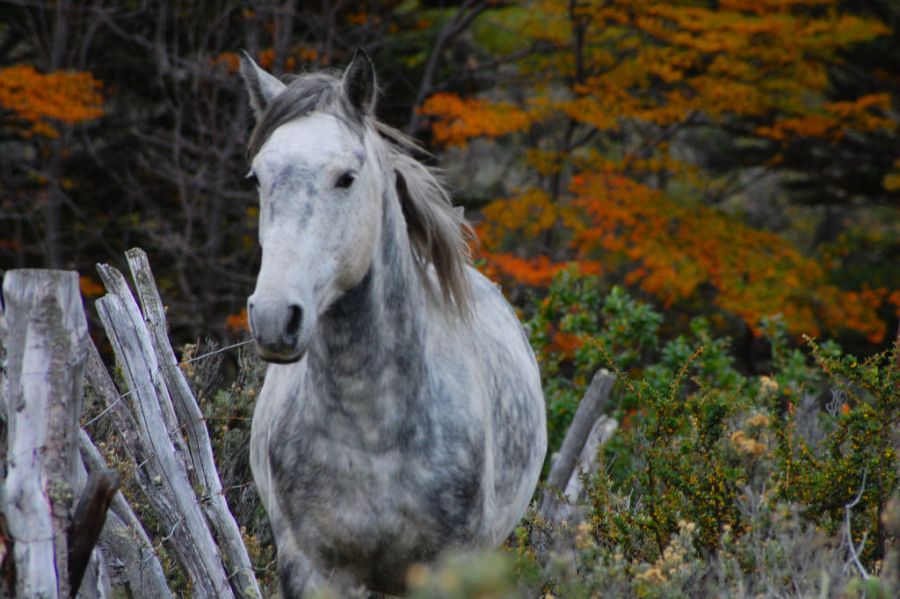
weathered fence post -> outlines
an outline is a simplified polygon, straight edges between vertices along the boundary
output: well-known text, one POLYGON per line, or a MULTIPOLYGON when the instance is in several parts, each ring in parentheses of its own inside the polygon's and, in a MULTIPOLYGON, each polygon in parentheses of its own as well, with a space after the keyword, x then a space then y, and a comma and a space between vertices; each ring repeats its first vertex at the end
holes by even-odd
MULTIPOLYGON (((112 564, 114 570, 121 570, 121 576, 126 579, 131 596, 137 599, 172 599, 172 594, 167 583, 164 572, 151 542, 139 520, 121 493, 116 493, 112 498, 110 510, 107 515, 105 524, 101 532, 101 543, 116 563, 112 564)), ((88 435, 82 430, 80 434, 82 458, 87 469, 91 471, 106 469, 106 462, 88 435)), ((91 377, 91 358, 89 358, 88 369, 88 381, 91 377)), ((104 368, 103 373, 108 376, 104 368)))
POLYGON ((96 302, 98 310, 130 390, 120 396, 87 332, 77 273, 40 270, 6 272, 0 297, 0 526, 0 594, 18 597, 104 599, 110 595, 110 573, 115 571, 134 597, 167 599, 172 596, 153 545, 125 499, 118 492, 119 474, 107 467, 101 454, 79 425, 85 377, 107 407, 94 420, 109 412, 124 448, 134 462, 136 478, 165 529, 163 541, 171 540, 175 555, 190 580, 192 597, 259 598, 261 594, 237 524, 227 507, 202 413, 177 363, 166 335, 164 311, 144 252, 132 251, 128 256, 145 315, 141 313, 120 271, 102 264, 99 269, 110 293, 96 302), (98 539, 113 561, 109 564, 95 544, 98 539))
POLYGON ((177 454, 174 438, 181 439, 181 433, 176 420, 171 424, 165 412, 171 401, 145 322, 121 273, 108 265, 99 265, 98 269, 109 293, 96 301, 97 310, 130 390, 128 399, 137 429, 132 434, 144 462, 139 468, 139 480, 162 525, 169 531, 167 538, 173 539, 173 548, 191 580, 194 597, 232 598, 233 592, 216 544, 182 462, 177 454))
POLYGON ((588 389, 581 400, 558 453, 553 462, 546 482, 539 509, 539 513, 547 520, 557 521, 572 513, 569 509, 563 509, 561 499, 567 498, 572 501, 577 499, 566 494, 567 488, 577 494, 580 490, 580 484, 571 479, 580 475, 577 469, 580 463, 583 468, 588 468, 600 445, 606 442, 616 429, 617 423, 602 416, 617 377, 606 370, 596 372, 588 389))
POLYGON ((202 413, 184 374, 179 366, 168 337, 164 307, 155 282, 146 253, 141 248, 134 248, 125 252, 147 326, 165 384, 170 393, 176 415, 183 428, 193 468, 193 481, 203 499, 201 503, 216 536, 220 550, 234 580, 233 585, 239 597, 261 597, 260 591, 254 575, 252 565, 237 524, 228 507, 214 459, 210 437, 202 413))
POLYGON ((5 483, 5 513, 13 541, 16 570, 16 597, 66 597, 70 595, 68 564, 67 532, 76 491, 74 478, 78 464, 78 425, 82 404, 82 386, 88 336, 77 273, 41 270, 16 270, 6 273, 3 284, 5 332, 3 342, 7 352, 6 404, 8 423, 7 477, 5 483))

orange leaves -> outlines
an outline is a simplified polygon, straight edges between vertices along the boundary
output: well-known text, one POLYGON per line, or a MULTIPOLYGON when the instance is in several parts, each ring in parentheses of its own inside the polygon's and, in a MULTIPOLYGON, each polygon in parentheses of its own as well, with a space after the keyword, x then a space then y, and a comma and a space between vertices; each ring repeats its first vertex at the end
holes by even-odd
MULTIPOLYGON (((285 59, 284 69, 289 72, 296 70, 299 64, 316 62, 321 56, 315 49, 304 46, 299 46, 291 49, 290 53, 285 59)), ((210 58, 209 63, 214 66, 222 66, 230 73, 237 73, 240 65, 240 58, 237 52, 223 52, 210 58)), ((275 60, 275 51, 272 47, 259 51, 254 59, 262 68, 270 70, 275 60)))
MULTIPOLYGON (((494 253, 482 251, 480 255, 487 263, 486 272, 489 276, 511 278, 517 282, 528 286, 541 287, 549 285, 558 273, 571 267, 572 262, 554 263, 546 256, 539 256, 535 258, 523 258, 507 253, 500 252, 494 253)), ((601 275, 602 267, 599 262, 588 260, 578 260, 579 273, 586 275, 601 275)))
MULTIPOLYGON (((878 314, 893 296, 883 289, 844 290, 828 282, 834 265, 803 254, 783 237, 751 227, 711 206, 726 200, 738 214, 746 205, 738 190, 753 170, 763 174, 781 167, 809 142, 838 142, 851 133, 895 132, 889 95, 874 94, 828 103, 829 73, 849 44, 871 40, 887 31, 879 22, 849 15, 837 0, 723 0, 714 4, 683 0, 612 0, 571 4, 560 0, 532 0, 516 26, 534 51, 516 65, 520 87, 514 95, 499 87, 484 94, 492 100, 439 94, 427 100, 421 112, 432 117, 434 138, 439 144, 463 146, 474 136, 496 137, 524 130, 521 169, 529 174, 528 189, 486 207, 478 231, 487 269, 525 285, 544 285, 570 260, 593 265, 613 282, 637 286, 666 305, 680 304, 689 311, 708 310, 707 303, 743 320, 756 332, 763 317, 782 312, 791 331, 810 333, 848 329, 878 341, 887 331, 878 314), (500 100, 512 97, 528 98, 518 106, 500 100), (754 162, 728 161, 734 153, 754 162), (716 147, 728 148, 720 159, 716 147)), ((900 162, 883 180, 884 189, 900 189, 900 162)))
MULTIPOLYGON (((602 265, 625 265, 624 281, 657 297, 665 306, 691 299, 703 290, 714 290, 712 301, 725 312, 739 316, 757 334, 762 318, 781 312, 791 332, 818 335, 823 328, 853 330, 876 342, 882 341, 887 329, 876 312, 895 297, 885 289, 846 291, 828 283, 827 271, 818 261, 804 256, 787 241, 774 234, 754 229, 708 207, 680 205, 664 194, 617 173, 583 173, 575 177, 571 190, 573 197, 563 206, 550 205, 537 194, 526 195, 521 209, 504 210, 517 201, 496 202, 485 210, 486 221, 478 228, 487 248, 498 246, 484 233, 517 232, 529 239, 552 219, 547 216, 579 209, 584 224, 577 233, 568 232, 581 269, 600 275, 602 265)), ((484 253, 493 275, 509 277, 526 286, 545 286, 569 263, 554 263, 548 257, 523 258, 499 251, 484 253)))
POLYGON ((99 118, 104 115, 102 89, 102 84, 88 72, 59 71, 43 75, 29 65, 20 64, 0 69, 0 106, 14 113, 16 117, 29 122, 31 126, 26 135, 39 135, 52 138, 60 135, 52 121, 74 124, 99 118))
POLYGON ((222 66, 230 73, 236 73, 239 71, 240 63, 240 58, 237 52, 223 52, 215 56, 214 56, 209 59, 210 64, 214 66, 222 66))
POLYGON ((895 130, 898 124, 886 115, 891 108, 891 100, 889 94, 870 94, 851 101, 825 103, 820 112, 793 117, 779 119, 772 125, 757 128, 756 133, 761 136, 785 143, 792 141, 798 138, 813 137, 835 141, 841 138, 848 129, 858 132, 870 132, 878 130, 895 130))
POLYGON ((702 206, 686 207, 673 202, 663 194, 621 177, 600 175, 586 177, 576 189, 576 203, 584 207, 592 222, 591 234, 580 239, 587 249, 625 255, 632 267, 625 281, 639 286, 667 304, 690 298, 703 286, 716 290, 714 301, 723 310, 739 316, 756 332, 762 317, 782 312, 792 332, 818 333, 822 325, 831 329, 847 328, 864 334, 873 340, 880 340, 886 332, 876 313, 884 298, 884 291, 847 292, 828 284, 825 270, 817 261, 803 256, 788 242, 774 234, 754 229, 711 209, 702 206))
MULTIPOLYGON (((709 9, 690 2, 612 0, 600 6, 578 5, 572 18, 567 3, 549 0, 531 3, 528 21, 522 28, 523 34, 549 44, 554 50, 533 55, 519 69, 534 79, 534 88, 524 109, 508 103, 438 94, 428 99, 420 111, 435 118, 433 130, 436 141, 445 145, 462 145, 475 136, 495 137, 522 130, 554 113, 600 130, 617 130, 625 119, 665 126, 683 121, 691 114, 702 114, 715 120, 730 116, 765 118, 781 113, 787 119, 783 126, 823 134, 833 129, 828 118, 837 118, 851 126, 861 125, 870 130, 881 125, 879 121, 852 121, 873 113, 865 98, 845 108, 851 112, 841 116, 841 106, 827 107, 825 117, 810 109, 810 94, 822 92, 828 84, 827 68, 838 51, 849 44, 868 40, 886 32, 882 24, 839 13, 835 0, 771 0, 759 3, 736 0, 709 9), (572 51, 573 18, 584 28, 581 56, 577 61, 572 51), (572 93, 560 94, 562 80, 572 93), (831 8, 810 11, 811 6, 831 8)), ((762 126, 760 135, 779 135, 762 126)))
POLYGON ((530 125, 531 119, 527 113, 509 103, 503 102, 493 103, 488 101, 470 98, 464 99, 452 94, 441 93, 431 96, 420 109, 421 113, 436 119, 432 125, 432 132, 437 142, 444 145, 453 146, 464 146, 470 138, 480 136, 496 137, 523 130, 530 125))
POLYGON ((243 308, 240 312, 230 315, 226 318, 226 329, 231 333, 240 333, 249 331, 249 328, 246 308, 243 308))
MULTIPOLYGON (((665 109, 672 113, 673 100, 677 100, 682 113, 697 111, 711 115, 763 115, 770 111, 786 109, 802 113, 810 91, 821 91, 827 84, 826 66, 830 56, 847 44, 870 39, 885 32, 880 24, 833 12, 815 13, 803 10, 813 4, 835 5, 832 0, 811 2, 789 2, 785 1, 720 3, 717 9, 701 8, 694 3, 650 1, 637 4, 616 1, 611 4, 631 5, 625 27, 618 17, 613 23, 603 19, 592 22, 599 40, 608 27, 615 26, 621 33, 610 48, 618 57, 617 63, 603 71, 605 86, 617 88, 639 100, 647 110, 665 109)), ((618 110, 613 113, 620 117, 628 115, 618 110)), ((634 115, 657 123, 646 115, 634 115)))
POLYGON ((87 298, 92 298, 99 297, 105 293, 105 288, 100 284, 91 278, 83 275, 79 277, 79 286, 82 295, 87 298))
POLYGON ((565 268, 566 264, 554 264, 545 256, 539 256, 535 258, 520 258, 510 254, 500 253, 496 254, 489 254, 487 257, 490 264, 498 274, 504 275, 528 286, 545 286, 549 284, 557 273, 565 268))
POLYGON ((531 239, 551 228, 556 224, 559 215, 555 205, 550 203, 546 193, 536 189, 531 189, 505 201, 495 202, 484 209, 485 221, 481 226, 481 237, 486 248, 495 247, 497 242, 501 241, 504 231, 515 231, 531 239), (485 229, 490 226, 490 230, 485 229))

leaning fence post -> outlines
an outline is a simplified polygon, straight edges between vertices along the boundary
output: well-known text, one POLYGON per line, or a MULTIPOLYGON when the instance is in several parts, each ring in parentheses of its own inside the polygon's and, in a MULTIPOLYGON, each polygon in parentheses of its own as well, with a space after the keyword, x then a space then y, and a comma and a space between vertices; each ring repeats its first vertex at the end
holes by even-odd
POLYGON ((155 282, 146 253, 141 248, 132 248, 126 255, 145 320, 165 384, 171 396, 178 422, 183 426, 190 457, 193 464, 193 481, 204 500, 202 504, 208 520, 216 536, 219 548, 234 580, 233 586, 238 597, 259 598, 261 594, 255 578, 252 565, 238 526, 228 507, 214 459, 210 437, 200 408, 178 363, 168 338, 164 307, 155 282))
POLYGON ((616 376, 604 369, 597 372, 578 407, 548 476, 539 509, 540 514, 551 519, 557 516, 559 505, 559 495, 565 492, 567 485, 575 470, 583 450, 592 430, 599 436, 600 430, 594 428, 607 406, 608 399, 616 380, 616 376))
POLYGON ((130 391, 128 398, 137 428, 136 434, 146 451, 143 455, 147 472, 152 472, 146 485, 142 483, 148 499, 168 532, 165 538, 172 539, 175 553, 191 579, 193 596, 223 598, 234 596, 216 544, 182 462, 178 458, 173 438, 180 439, 180 430, 170 430, 162 405, 172 405, 146 325, 121 272, 107 265, 97 265, 109 293, 96 301, 97 310, 130 391))
POLYGON ((75 475, 78 464, 78 425, 82 404, 82 386, 88 336, 76 272, 40 270, 14 270, 6 273, 3 283, 3 343, 6 349, 7 377, 5 395, 8 421, 7 466, 4 511, 14 545, 16 572, 16 597, 66 597, 70 595, 66 534, 75 497, 75 475))

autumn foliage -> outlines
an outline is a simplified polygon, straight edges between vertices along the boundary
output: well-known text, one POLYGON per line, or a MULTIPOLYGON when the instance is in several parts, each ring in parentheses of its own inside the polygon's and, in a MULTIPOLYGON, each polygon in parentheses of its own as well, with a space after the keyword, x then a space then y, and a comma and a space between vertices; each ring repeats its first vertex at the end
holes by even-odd
POLYGON ((255 191, 246 181, 245 143, 253 118, 238 71, 241 50, 277 76, 345 65, 357 48, 365 48, 376 64, 380 88, 377 117, 440 154, 432 163, 447 168, 454 197, 477 223, 479 265, 500 279, 520 308, 531 293, 542 297, 551 278, 574 262, 581 273, 598 275, 604 290, 618 285, 666 310, 673 331, 705 313, 719 331, 753 344, 763 316, 782 313, 791 332, 833 336, 861 355, 884 347, 896 329, 900 274, 890 267, 900 259, 900 147, 897 142, 900 84, 897 13, 888 0, 854 3, 831 0, 578 0, 376 3, 217 3, 116 5, 108 11, 86 10, 78 3, 12 3, 0 69, 0 155, 4 194, 0 199, 0 261, 7 267, 73 268, 93 278, 93 263, 118 259, 125 248, 140 244, 167 266, 159 278, 162 293, 171 298, 173 335, 180 340, 245 335, 244 305, 258 262, 255 191), (49 23, 61 34, 47 35, 49 23))
POLYGON ((585 270, 643 290, 668 307, 705 297, 724 313, 738 318, 758 335, 762 318, 781 312, 793 333, 854 331, 877 343, 887 336, 882 307, 898 295, 888 288, 844 288, 831 281, 829 261, 802 251, 781 235, 746 224, 733 203, 735 182, 761 173, 788 176, 782 160, 799 145, 820 144, 825 150, 846 136, 897 131, 889 94, 873 93, 835 102, 828 98, 829 68, 840 62, 843 49, 876 38, 888 30, 879 22, 844 13, 836 0, 722 1, 713 8, 698 3, 649 0, 576 3, 546 0, 511 9, 497 19, 515 20, 530 48, 516 64, 515 94, 496 89, 475 98, 442 93, 430 97, 421 111, 432 118, 433 138, 441 144, 465 148, 470 139, 515 136, 511 146, 524 146, 519 159, 531 177, 516 193, 486 207, 479 228, 481 255, 490 271, 527 286, 545 286, 564 265, 575 260, 585 270), (725 132, 752 156, 724 170, 716 166, 696 140, 725 132))
POLYGON ((55 122, 74 124, 92 120, 104 116, 102 85, 91 73, 75 71, 61 71, 43 74, 30 65, 20 64, 0 69, 0 106, 11 113, 14 118, 25 121, 29 126, 25 131, 25 136, 36 135, 52 138, 60 136, 55 122))

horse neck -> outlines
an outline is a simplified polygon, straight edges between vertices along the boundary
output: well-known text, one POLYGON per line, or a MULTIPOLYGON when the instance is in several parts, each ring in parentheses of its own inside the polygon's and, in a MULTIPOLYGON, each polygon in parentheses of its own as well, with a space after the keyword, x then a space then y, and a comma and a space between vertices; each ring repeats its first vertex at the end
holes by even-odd
POLYGON ((314 385, 313 394, 320 401, 335 405, 346 414, 377 420, 379 425, 385 424, 385 418, 400 419, 417 399, 425 378, 424 337, 425 292, 416 270, 392 176, 381 199, 383 206, 380 238, 369 272, 358 285, 344 294, 321 318, 317 334, 310 347, 308 384, 314 385))

